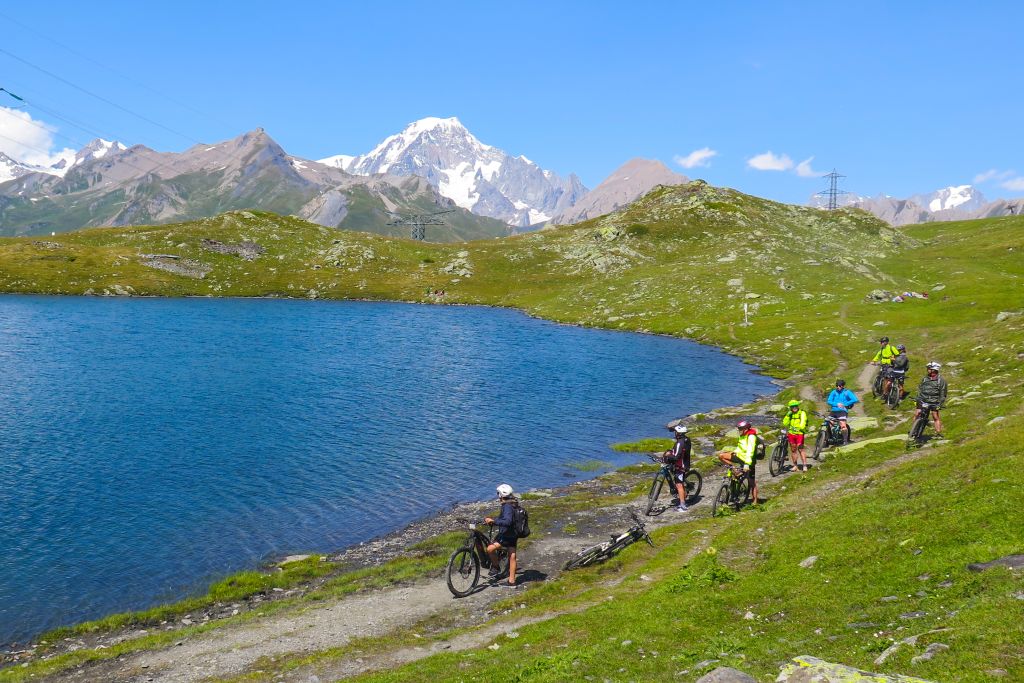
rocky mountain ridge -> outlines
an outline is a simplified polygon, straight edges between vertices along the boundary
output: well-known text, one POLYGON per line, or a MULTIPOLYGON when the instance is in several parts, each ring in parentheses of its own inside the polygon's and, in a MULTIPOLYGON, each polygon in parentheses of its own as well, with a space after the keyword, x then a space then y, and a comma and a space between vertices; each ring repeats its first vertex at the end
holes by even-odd
MULTIPOLYGON (((929 193, 922 193, 901 199, 882 194, 872 197, 866 197, 851 193, 843 196, 839 203, 843 206, 862 209, 895 226, 938 221, 953 221, 1014 215, 1024 212, 1024 198, 988 201, 978 189, 970 185, 960 185, 945 188, 929 193)), ((823 207, 827 204, 823 197, 815 195, 810 202, 810 206, 823 207)))
POLYGON ((389 226, 396 214, 419 213, 455 209, 446 226, 428 233, 428 239, 471 239, 506 234, 505 224, 460 209, 426 183, 388 174, 368 178, 352 176, 341 169, 290 156, 260 127, 233 139, 210 145, 199 144, 179 153, 161 153, 141 145, 130 146, 98 139, 83 148, 66 168, 20 168, 8 163, 11 179, 0 183, 0 235, 37 234, 68 231, 84 227, 160 223, 212 216, 231 209, 259 209, 302 216, 323 225, 393 235, 406 234, 407 227, 389 226))

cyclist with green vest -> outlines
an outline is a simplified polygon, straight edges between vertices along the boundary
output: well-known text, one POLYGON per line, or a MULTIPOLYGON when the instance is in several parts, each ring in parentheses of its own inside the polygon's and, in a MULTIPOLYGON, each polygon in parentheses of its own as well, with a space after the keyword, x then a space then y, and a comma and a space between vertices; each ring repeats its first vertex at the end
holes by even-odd
POLYGON ((788 430, 788 438, 793 466, 803 472, 807 471, 807 460, 804 445, 808 416, 802 408, 799 400, 792 400, 788 402, 787 413, 782 420, 782 427, 788 430), (799 453, 801 463, 798 467, 797 458, 799 453))
POLYGON ((743 419, 737 423, 737 429, 739 433, 739 438, 735 450, 720 451, 717 456, 722 463, 728 466, 736 465, 741 466, 748 478, 754 502, 758 503, 758 491, 755 466, 756 465, 757 431, 748 420, 743 419))
POLYGON ((872 365, 880 366, 880 374, 884 381, 884 385, 881 396, 886 396, 891 382, 892 372, 891 374, 893 360, 899 353, 898 349, 890 343, 888 336, 884 336, 879 340, 880 348, 871 361, 872 365))

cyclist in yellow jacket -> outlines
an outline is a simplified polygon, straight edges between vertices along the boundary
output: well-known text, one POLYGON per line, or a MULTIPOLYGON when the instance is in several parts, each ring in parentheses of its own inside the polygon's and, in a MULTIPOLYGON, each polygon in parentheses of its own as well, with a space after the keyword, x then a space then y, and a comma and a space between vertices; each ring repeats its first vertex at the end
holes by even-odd
POLYGON ((892 364, 893 360, 899 353, 898 348, 890 344, 890 340, 886 335, 879 340, 880 348, 871 361, 871 365, 881 366, 879 372, 884 381, 881 394, 883 397, 888 393, 892 378, 892 364))
POLYGON ((737 465, 741 466, 748 478, 754 503, 758 503, 758 491, 755 468, 756 464, 757 432, 748 420, 741 420, 736 424, 739 435, 736 449, 731 451, 727 450, 719 452, 717 456, 722 463, 728 466, 737 465))
POLYGON ((807 471, 807 460, 804 445, 808 416, 801 406, 800 400, 792 400, 788 402, 787 413, 782 420, 782 427, 788 430, 788 439, 790 447, 790 452, 794 469, 799 469, 802 473, 807 471), (797 455, 801 457, 801 465, 797 465, 797 455))

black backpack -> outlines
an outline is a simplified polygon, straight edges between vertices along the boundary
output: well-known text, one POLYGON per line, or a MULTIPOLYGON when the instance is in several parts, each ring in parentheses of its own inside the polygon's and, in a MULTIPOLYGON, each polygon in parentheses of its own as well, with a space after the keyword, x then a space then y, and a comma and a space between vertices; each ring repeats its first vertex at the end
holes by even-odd
POLYGON ((759 434, 756 435, 756 442, 754 458, 755 462, 765 458, 767 445, 765 439, 759 434))
POLYGON ((518 538, 524 538, 529 536, 531 532, 529 525, 528 511, 520 505, 514 506, 513 530, 518 538))

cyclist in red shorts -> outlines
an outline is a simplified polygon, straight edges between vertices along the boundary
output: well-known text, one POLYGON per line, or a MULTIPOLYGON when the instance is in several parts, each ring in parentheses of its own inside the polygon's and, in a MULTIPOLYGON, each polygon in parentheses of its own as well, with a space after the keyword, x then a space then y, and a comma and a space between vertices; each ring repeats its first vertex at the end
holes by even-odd
POLYGON ((807 461, 804 444, 808 418, 807 413, 801 407, 800 401, 792 400, 788 402, 787 413, 782 420, 782 427, 788 430, 788 438, 793 466, 803 472, 807 471, 807 461), (798 467, 797 458, 799 454, 801 462, 798 467))

